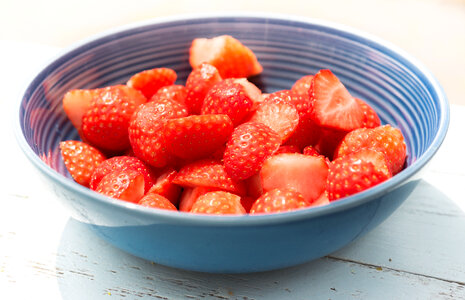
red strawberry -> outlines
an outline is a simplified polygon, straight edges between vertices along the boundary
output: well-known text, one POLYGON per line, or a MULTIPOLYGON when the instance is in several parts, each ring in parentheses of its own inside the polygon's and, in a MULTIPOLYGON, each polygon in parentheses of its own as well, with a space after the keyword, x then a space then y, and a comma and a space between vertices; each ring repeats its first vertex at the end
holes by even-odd
POLYGON ((364 116, 363 110, 355 99, 351 96, 349 92, 334 74, 329 70, 320 70, 314 77, 309 92, 309 96, 313 106, 312 115, 312 119, 320 126, 337 130, 346 131, 350 131, 359 128, 363 126, 364 116))
POLYGON ((305 155, 313 156, 318 157, 321 155, 315 148, 311 146, 308 146, 304 148, 302 153, 305 155))
POLYGON ((225 167, 220 162, 210 159, 206 159, 193 162, 181 168, 178 173, 173 182, 184 187, 205 187, 214 188, 235 193, 241 195, 245 194, 245 187, 243 183, 232 179, 225 170, 225 167))
POLYGON ((103 177, 112 172, 117 171, 122 171, 128 169, 133 169, 139 172, 144 176, 145 186, 145 193, 151 188, 155 181, 156 175, 152 169, 138 158, 129 156, 115 156, 104 161, 96 167, 92 175, 90 182, 90 188, 95 190, 103 177))
POLYGON ((322 206, 326 205, 330 203, 327 193, 327 191, 324 191, 317 200, 316 199, 314 203, 312 203, 312 207, 322 206))
POLYGON ((256 198, 255 197, 247 196, 243 196, 240 201, 242 206, 243 206, 247 214, 248 213, 249 213, 251 208, 255 202, 256 200, 256 198))
POLYGON ((226 79, 216 84, 210 89, 205 98, 201 110, 201 114, 224 114, 228 115, 235 126, 237 126, 252 110, 253 106, 253 102, 247 94, 244 88, 241 84, 234 82, 234 79, 226 79))
POLYGON ((202 63, 206 62, 216 67, 223 78, 232 78, 247 77, 261 73, 263 69, 253 52, 239 41, 231 36, 223 35, 209 39, 205 38, 198 38, 194 39, 190 48, 190 54, 189 61, 193 69, 197 68, 202 63))
POLYGON ((321 194, 325 189, 328 167, 323 157, 315 157, 297 153, 291 154, 286 153, 273 156, 266 160, 260 172, 260 176, 264 193, 277 188, 286 189, 292 189, 301 193, 306 201, 310 204, 314 202, 321 194))
POLYGON ((377 127, 381 125, 381 123, 380 119, 375 110, 364 101, 358 98, 355 98, 356 100, 359 104, 363 111, 364 115, 364 120, 362 128, 363 127, 368 128, 372 128, 377 127))
POLYGON ((141 198, 138 203, 140 205, 146 207, 161 209, 177 211, 177 208, 166 198, 158 194, 153 193, 149 193, 141 198))
POLYGON ((365 148, 376 150, 385 154, 390 169, 393 175, 396 174, 402 170, 406 157, 406 145, 401 131, 400 130, 389 125, 385 125, 374 128, 361 128, 353 131, 347 134, 342 141, 339 146, 336 153, 336 157, 340 157, 365 148))
POLYGON ((143 197, 144 193, 144 176, 139 172, 133 169, 128 169, 120 171, 118 170, 110 173, 104 176, 96 188, 96 192, 113 198, 135 203, 137 203, 143 197))
POLYGON ((277 188, 269 191, 265 193, 259 198, 255 201, 250 210, 250 214, 257 214, 270 213, 285 212, 303 208, 308 207, 309 203, 305 200, 302 194, 294 190, 290 189, 281 188, 277 188))
POLYGON ((363 149, 335 159, 330 165, 327 181, 327 186, 328 200, 333 201, 363 191, 386 180, 391 177, 391 173, 388 167, 386 158, 384 154, 375 150, 369 149, 363 149))
POLYGON ((247 188, 247 195, 253 197, 255 200, 263 194, 263 189, 261 179, 259 173, 258 173, 248 178, 244 181, 247 188))
POLYGON ((167 120, 164 129, 164 135, 168 150, 177 157, 194 160, 207 157, 222 147, 228 140, 233 130, 233 125, 230 119, 227 115, 222 115, 210 114, 208 115, 193 115, 181 118, 167 120))
POLYGON ((169 201, 175 205, 177 205, 179 201, 179 197, 181 193, 181 187, 173 183, 173 181, 177 174, 176 170, 172 168, 166 168, 161 174, 153 185, 147 193, 152 193, 157 194, 163 196, 169 200, 169 201))
POLYGON ((240 84, 243 88, 247 96, 252 100, 253 104, 253 110, 262 102, 264 98, 263 98, 261 90, 255 85, 249 81, 245 78, 237 78, 233 79, 234 83, 240 84))
POLYGON ((84 186, 88 187, 91 179, 92 174, 97 167, 105 160, 105 156, 97 149, 83 142, 71 140, 60 142, 60 146, 61 154, 67 169, 76 182, 84 186))
POLYGON ((202 63, 199 67, 193 70, 189 75, 186 81, 187 94, 185 103, 188 108, 189 114, 200 114, 204 99, 208 92, 214 85, 222 80, 217 69, 213 66, 206 63, 202 63))
POLYGON ((299 115, 296 109, 293 105, 283 102, 278 102, 266 101, 260 104, 259 104, 256 110, 252 115, 249 121, 261 123, 266 125, 276 132, 280 137, 282 142, 286 141, 295 131, 299 123, 299 115))
POLYGON ((125 86, 119 85, 100 89, 98 96, 94 97, 92 102, 89 108, 82 117, 82 130, 84 138, 90 143, 100 149, 111 152, 118 152, 126 150, 130 146, 128 134, 128 129, 130 120, 133 114, 139 105, 146 102, 145 97, 137 91, 125 86))
POLYGON ((142 160, 152 166, 157 167, 163 167, 171 163, 173 159, 172 155, 168 152, 165 139, 163 133, 164 126, 167 119, 178 118, 187 116, 187 110, 185 105, 169 99, 158 99, 140 106, 133 116, 129 128, 129 139, 135 155, 142 160))
POLYGON ((246 212, 240 201, 240 197, 234 194, 228 192, 220 191, 210 192, 200 196, 193 205, 191 211, 193 213, 204 214, 227 215, 231 214, 236 215, 246 214, 246 212))
POLYGON ((237 180, 242 180, 250 177, 259 172, 265 160, 278 150, 281 140, 277 133, 262 123, 251 122, 247 122, 235 128, 227 144, 223 159, 226 172, 233 178, 237 180))
POLYGON ((149 101, 151 101, 162 98, 173 100, 180 103, 185 104, 186 99, 187 95, 187 88, 181 85, 177 85, 173 84, 174 85, 170 85, 162 87, 151 97, 149 101))
POLYGON ((199 187, 191 188, 184 188, 181 195, 179 203, 179 210, 185 212, 190 212, 193 205, 196 201, 198 197, 209 192, 216 191, 218 191, 218 189, 206 187, 202 187, 198 186, 199 187))
POLYGON ((309 99, 309 90, 313 79, 313 75, 306 75, 297 80, 293 85, 291 89, 292 91, 301 96, 307 99, 309 99))
POLYGON ((174 84, 177 78, 177 76, 174 70, 167 68, 153 68, 155 69, 146 70, 138 73, 134 75, 128 80, 127 85, 141 91, 148 100, 162 87, 174 84))
POLYGON ((287 153, 300 153, 300 150, 297 146, 293 145, 281 145, 278 149, 274 154, 287 153))
POLYGON ((99 95, 100 91, 99 89, 74 89, 66 93, 63 98, 63 109, 73 125, 77 130, 80 136, 82 137, 82 118, 84 114, 88 111, 94 98, 95 98, 99 95))

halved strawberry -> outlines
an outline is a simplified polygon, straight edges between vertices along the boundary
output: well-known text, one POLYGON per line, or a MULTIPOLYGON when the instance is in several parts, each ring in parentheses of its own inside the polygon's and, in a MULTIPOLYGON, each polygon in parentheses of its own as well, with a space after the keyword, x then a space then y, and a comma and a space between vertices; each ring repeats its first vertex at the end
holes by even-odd
POLYGON ((314 202, 321 194, 325 190, 326 180, 328 172, 328 167, 324 158, 304 155, 296 153, 292 154, 285 153, 272 156, 266 160, 260 172, 260 176, 264 193, 277 188, 286 189, 293 189, 301 193, 306 201, 310 204, 314 202))
POLYGON ((245 187, 243 182, 232 179, 229 174, 225 171, 225 167, 218 161, 210 159, 204 159, 188 164, 180 169, 173 182, 184 187, 205 187, 214 188, 235 193, 241 195, 245 194, 245 187))
POLYGON ((233 80, 235 84, 236 83, 240 84, 243 88, 247 96, 251 99, 253 103, 252 110, 256 110, 255 109, 264 99, 261 91, 256 85, 251 82, 246 79, 248 78, 236 78, 233 80))
POLYGON ((144 193, 144 176, 139 172, 133 169, 127 169, 123 170, 118 170, 105 175, 99 183, 96 189, 96 192, 113 198, 122 200, 134 203, 138 203, 139 200, 143 197, 144 193))
POLYGON ((216 67, 223 78, 232 78, 247 77, 261 73, 263 69, 255 55, 251 50, 236 39, 228 35, 222 35, 210 39, 204 38, 195 38, 191 44, 189 62, 193 69, 197 68, 202 63, 206 62, 216 67))
POLYGON ((309 97, 309 90, 313 79, 313 75, 305 75, 297 80, 293 85, 291 89, 292 91, 301 96, 308 99, 309 97))
POLYGON ((147 193, 152 193, 160 195, 166 198, 175 205, 177 205, 179 201, 179 197, 181 193, 181 187, 173 183, 173 181, 177 174, 177 171, 173 168, 169 167, 163 170, 153 185, 147 193))
POLYGON ((389 125, 385 125, 372 128, 361 128, 348 133, 341 142, 336 152, 336 157, 340 157, 346 155, 364 148, 373 149, 381 152, 385 154, 390 169, 393 175, 394 175, 401 171, 404 165, 406 157, 406 146, 404 138, 400 130, 389 125))
POLYGON ((201 110, 201 114, 224 114, 228 115, 235 126, 241 123, 244 118, 252 111, 253 106, 253 102, 247 94, 242 84, 236 83, 234 79, 226 79, 214 85, 208 92, 203 102, 201 110))
POLYGON ((177 208, 168 199, 161 195, 153 193, 149 193, 144 196, 139 200, 138 204, 142 206, 147 207, 161 209, 177 211, 177 208))
POLYGON ((277 188, 269 191, 265 193, 259 198, 255 201, 250 210, 250 214, 259 214, 270 213, 285 212, 308 207, 310 204, 306 201, 301 193, 296 191, 292 189, 281 188, 277 188))
POLYGON ((363 127, 368 128, 372 128, 377 127, 381 125, 381 122, 379 117, 376 112, 369 104, 362 100, 358 98, 355 98, 356 100, 359 104, 363 111, 364 115, 364 120, 362 128, 363 127))
POLYGON ((63 160, 68 171, 76 182, 84 186, 88 187, 91 180, 91 177, 94 171, 106 158, 99 150, 83 142, 71 140, 60 142, 59 146, 63 160))
POLYGON ((312 104, 312 119, 320 126, 336 130, 349 131, 362 127, 364 119, 364 114, 362 109, 359 104, 334 74, 329 70, 320 70, 314 77, 309 92, 309 97, 312 104))
POLYGON ((146 102, 145 97, 136 90, 126 86, 118 85, 99 89, 99 94, 95 96, 87 110, 82 117, 82 132, 85 140, 102 150, 112 152, 122 152, 130 147, 128 132, 129 123, 132 116, 138 106, 146 102))
POLYGON ((180 197, 179 206, 179 211, 188 212, 190 212, 194 203, 195 203, 199 196, 200 196, 209 192, 215 191, 219 190, 215 188, 196 186, 198 187, 190 188, 188 187, 183 189, 182 193, 180 197))
POLYGON ((220 191, 210 192, 203 195, 198 198, 193 205, 191 211, 192 213, 205 214, 212 214, 219 215, 232 214, 237 215, 246 214, 246 212, 240 201, 240 197, 234 194, 228 192, 220 191))
POLYGON ((201 158, 205 158, 215 152, 227 142, 233 130, 233 125, 230 119, 227 115, 215 114, 209 114, 207 115, 193 115, 181 118, 167 120, 164 129, 165 142, 169 151, 176 156, 185 159, 195 160, 201 158))
POLYGON ((388 166, 386 158, 384 154, 375 150, 369 149, 362 149, 336 159, 330 164, 327 182, 327 190, 328 200, 333 201, 360 192, 378 184, 388 179, 392 176, 388 166))
POLYGON ((182 85, 177 85, 175 84, 162 87, 148 100, 151 101, 162 98, 173 100, 180 103, 185 104, 187 95, 187 88, 182 85))
POLYGON ((185 102, 186 105, 190 114, 200 114, 204 99, 208 92, 214 85, 222 80, 217 69, 213 66, 207 63, 203 63, 193 70, 189 75, 186 81, 185 85, 187 90, 187 94, 185 102))
POLYGON ((142 160, 152 166, 157 167, 163 167, 171 163, 174 159, 167 149, 166 143, 163 132, 166 120, 168 119, 184 117, 188 114, 185 105, 169 99, 158 99, 140 106, 133 116, 129 128, 129 139, 135 155, 142 160))
POLYGON ((162 87, 174 84, 177 78, 177 74, 174 70, 167 68, 153 68, 155 69, 145 70, 135 74, 128 80, 127 85, 141 91, 146 98, 149 99, 162 87))
POLYGON ((235 128, 226 146, 223 159, 225 170, 231 177, 237 180, 242 180, 250 177, 259 172, 265 160, 278 150, 281 140, 277 133, 267 126, 261 123, 253 122, 247 122, 235 128))
POLYGON ((128 169, 133 169, 141 173, 144 177, 145 184, 145 188, 144 192, 147 193, 154 183, 157 177, 154 170, 153 170, 147 165, 142 161, 136 157, 126 156, 114 156, 104 161, 96 167, 92 175, 89 185, 91 189, 95 190, 103 177, 112 172, 117 171, 122 171, 128 169))

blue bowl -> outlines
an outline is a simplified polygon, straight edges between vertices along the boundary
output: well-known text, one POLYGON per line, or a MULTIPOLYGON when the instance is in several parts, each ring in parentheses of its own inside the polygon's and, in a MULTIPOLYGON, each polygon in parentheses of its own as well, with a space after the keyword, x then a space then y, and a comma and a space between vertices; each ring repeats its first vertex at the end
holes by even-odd
POLYGON ((343 247, 371 230, 387 218, 412 193, 420 178, 419 172, 435 154, 445 137, 449 121, 449 108, 445 94, 435 78, 420 64, 396 47, 369 35, 342 26, 320 21, 284 16, 254 14, 256 15, 190 16, 161 19, 120 29, 88 40, 69 49, 44 68, 29 85, 20 100, 16 125, 18 140, 27 157, 46 179, 61 200, 70 210, 74 218, 88 225, 101 237, 117 247, 137 256, 168 266, 197 271, 230 273, 264 271, 296 265, 326 255, 343 247), (389 123, 401 129, 406 139, 408 156, 406 169, 387 181, 369 190, 325 206, 272 215, 238 216, 204 216, 150 209, 100 195, 75 183, 65 169, 58 148, 59 141, 79 138, 77 133, 62 110, 61 101, 65 91, 76 88, 93 88, 125 82, 131 75, 142 70, 157 67, 167 67, 176 70, 181 84, 191 71, 188 61, 188 49, 193 38, 222 35, 229 34, 239 39, 253 50, 264 67, 264 73, 253 81, 266 92, 290 88, 293 82, 304 75, 316 73, 320 69, 329 68, 339 77, 353 95, 365 100, 376 109, 383 123, 389 123))

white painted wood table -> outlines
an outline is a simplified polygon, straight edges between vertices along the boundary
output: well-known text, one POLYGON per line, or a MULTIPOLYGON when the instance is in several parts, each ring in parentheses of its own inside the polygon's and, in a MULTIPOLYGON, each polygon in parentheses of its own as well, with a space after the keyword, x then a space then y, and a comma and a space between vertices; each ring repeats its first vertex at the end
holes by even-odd
POLYGON ((155 264, 122 252, 98 238, 83 225, 71 219, 54 194, 43 186, 38 174, 16 145, 11 128, 11 115, 14 111, 21 86, 34 69, 59 50, 42 46, 0 41, 0 63, 1 100, 0 130, 2 143, 0 161, 0 299, 244 299, 465 299, 465 198, 464 193, 465 177, 463 152, 465 125, 465 106, 452 106, 450 130, 443 146, 432 161, 417 189, 391 217, 373 231, 339 251, 328 256, 302 265, 281 270, 254 274, 228 275, 215 275, 179 270, 155 264))

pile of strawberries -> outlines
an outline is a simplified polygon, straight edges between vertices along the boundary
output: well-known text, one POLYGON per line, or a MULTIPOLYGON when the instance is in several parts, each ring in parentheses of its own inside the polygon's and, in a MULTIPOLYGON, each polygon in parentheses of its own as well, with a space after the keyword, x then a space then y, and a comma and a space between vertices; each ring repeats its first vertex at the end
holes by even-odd
POLYGON ((280 212, 326 204, 364 190, 386 180, 402 170, 406 156, 406 147, 401 131, 388 125, 382 125, 376 112, 364 101, 353 97, 331 70, 321 70, 316 74, 304 76, 289 89, 267 94, 262 92, 246 78, 261 73, 262 67, 251 50, 231 36, 220 36, 211 39, 195 38, 190 49, 190 63, 193 69, 184 85, 176 85, 177 74, 169 68, 157 68, 136 73, 124 84, 95 89, 78 89, 69 91, 63 98, 63 107, 71 122, 77 129, 82 141, 63 141, 60 145, 61 153, 68 170, 76 182, 104 195, 154 208, 206 214, 252 214, 280 212))

